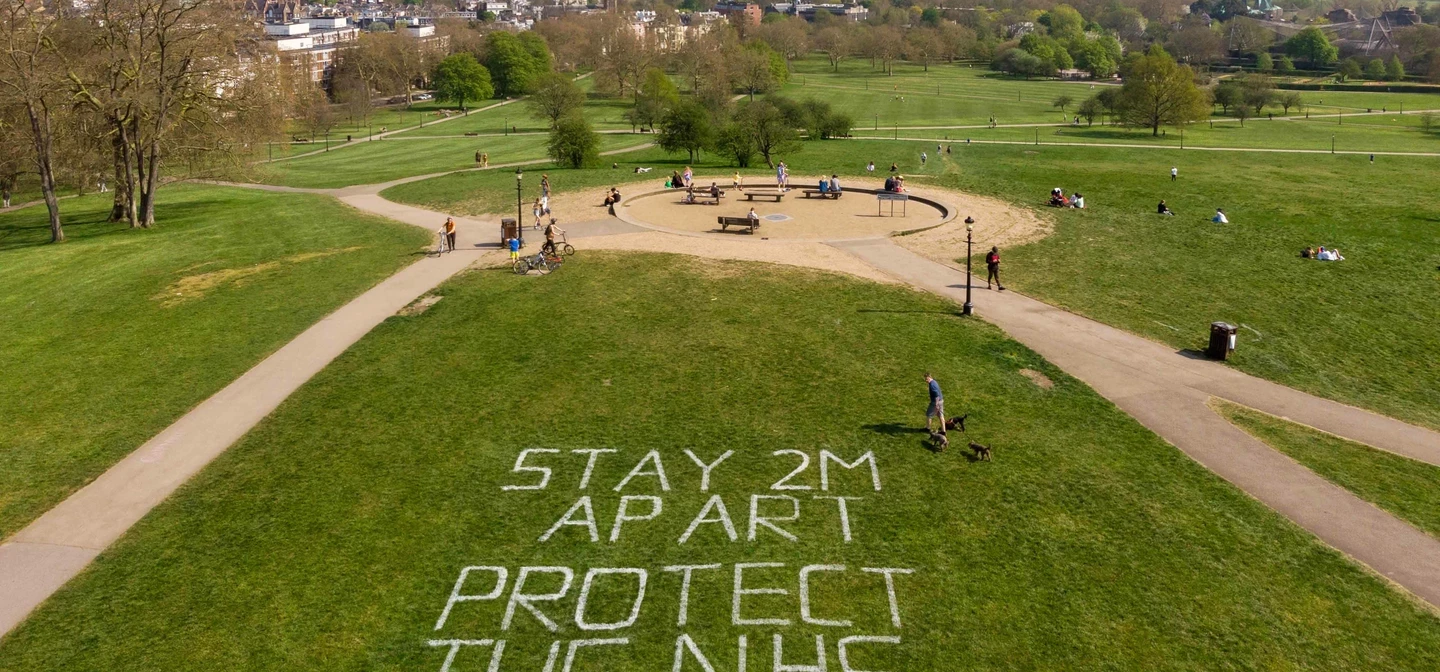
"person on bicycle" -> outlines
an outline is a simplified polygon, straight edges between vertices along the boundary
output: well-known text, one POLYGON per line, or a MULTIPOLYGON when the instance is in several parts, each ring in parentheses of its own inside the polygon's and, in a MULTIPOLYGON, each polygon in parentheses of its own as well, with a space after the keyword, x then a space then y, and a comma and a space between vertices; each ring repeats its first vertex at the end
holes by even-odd
POLYGON ((556 255, 555 239, 557 235, 562 235, 566 232, 556 225, 556 220, 552 218, 544 231, 546 239, 545 243, 542 247, 542 251, 550 255, 556 255))

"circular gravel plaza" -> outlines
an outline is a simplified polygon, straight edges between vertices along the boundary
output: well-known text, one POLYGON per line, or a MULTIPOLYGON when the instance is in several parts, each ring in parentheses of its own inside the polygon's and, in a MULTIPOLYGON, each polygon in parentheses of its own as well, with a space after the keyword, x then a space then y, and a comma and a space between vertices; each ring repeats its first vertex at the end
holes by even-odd
POLYGON ((865 182, 843 182, 841 198, 806 197, 804 191, 817 189, 819 177, 792 177, 790 188, 778 202, 773 195, 779 193, 774 185, 746 183, 739 191, 733 188, 730 181, 698 176, 694 180, 698 203, 684 204, 685 190, 664 190, 637 195, 624 208, 622 217, 645 226, 682 232, 748 237, 747 228, 732 225, 725 232, 718 221, 721 217, 746 218, 752 206, 761 222, 754 235, 760 238, 794 240, 828 240, 885 236, 894 233, 938 226, 951 218, 954 207, 936 200, 930 195, 913 195, 908 202, 880 202, 876 195, 856 189, 877 189, 882 185, 865 182), (701 197, 706 196, 713 181, 725 192, 717 205, 701 197), (746 198, 749 193, 756 194, 753 200, 746 198))

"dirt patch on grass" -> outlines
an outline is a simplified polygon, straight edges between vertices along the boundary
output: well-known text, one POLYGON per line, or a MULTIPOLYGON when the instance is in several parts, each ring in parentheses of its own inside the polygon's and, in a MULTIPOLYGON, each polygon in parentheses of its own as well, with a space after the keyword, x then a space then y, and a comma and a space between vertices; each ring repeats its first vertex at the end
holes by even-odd
POLYGON ((1054 383, 1050 378, 1041 372, 1026 368, 1019 370, 1020 374, 1031 380, 1034 384, 1043 389, 1048 390, 1053 389, 1054 383))
POLYGON ((1012 247, 1035 241, 1050 235, 1054 225, 1034 211, 1012 205, 1001 200, 926 186, 910 189, 917 194, 932 197, 958 208, 955 218, 941 226, 914 234, 894 237, 894 242, 934 261, 954 266, 957 259, 964 259, 966 251, 966 232, 964 220, 967 216, 975 219, 973 252, 980 256, 992 246, 1012 247))
MULTIPOLYGON (((209 272, 183 276, 152 297, 167 308, 203 298, 210 292, 222 286, 241 287, 255 277, 281 268, 285 266, 363 249, 357 246, 323 251, 297 254, 274 261, 265 262, 246 267, 222 269, 209 272)), ((205 266, 212 262, 207 262, 180 269, 182 273, 205 266)))
POLYGON ((444 296, 434 295, 425 295, 395 313, 399 316, 414 316, 422 314, 430 307, 442 300, 444 296))
MULTIPOLYGON (((821 243, 774 242, 743 240, 728 241, 711 237, 685 236, 654 232, 642 232, 589 238, 584 239, 584 248, 630 251, 669 252, 711 259, 732 259, 763 262, 833 271, 887 284, 895 284, 895 279, 845 252, 821 243)), ((701 272, 714 273, 719 277, 729 277, 734 272, 723 265, 707 264, 701 272)))

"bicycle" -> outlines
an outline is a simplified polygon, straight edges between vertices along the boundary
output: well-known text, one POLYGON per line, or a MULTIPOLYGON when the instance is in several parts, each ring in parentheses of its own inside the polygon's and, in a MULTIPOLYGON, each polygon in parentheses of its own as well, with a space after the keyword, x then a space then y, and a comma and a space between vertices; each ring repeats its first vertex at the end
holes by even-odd
POLYGON ((436 247, 433 251, 427 253, 427 256, 440 256, 449 250, 447 243, 448 243, 447 235, 442 227, 438 232, 439 236, 439 240, 436 247))
POLYGON ((539 270, 544 274, 552 272, 560 267, 564 260, 563 256, 553 254, 547 256, 543 250, 533 255, 517 259, 512 265, 512 269, 516 274, 525 275, 531 270, 539 270))

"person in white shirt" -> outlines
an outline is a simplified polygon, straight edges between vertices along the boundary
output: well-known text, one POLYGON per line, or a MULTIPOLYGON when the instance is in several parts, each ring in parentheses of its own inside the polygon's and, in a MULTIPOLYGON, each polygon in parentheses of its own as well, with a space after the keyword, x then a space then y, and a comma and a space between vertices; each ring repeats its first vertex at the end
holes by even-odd
POLYGON ((1212 222, 1216 223, 1225 224, 1229 223, 1228 219, 1222 209, 1217 209, 1215 216, 1212 218, 1212 222))
POLYGON ((1085 207, 1084 199, 1083 195, 1077 192, 1074 195, 1071 202, 1073 208, 1080 209, 1084 209, 1085 207))
POLYGON ((1172 182, 1177 180, 1178 174, 1178 168, 1172 166, 1170 173, 1171 174, 1172 182))

